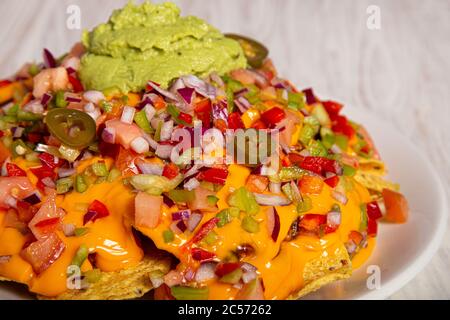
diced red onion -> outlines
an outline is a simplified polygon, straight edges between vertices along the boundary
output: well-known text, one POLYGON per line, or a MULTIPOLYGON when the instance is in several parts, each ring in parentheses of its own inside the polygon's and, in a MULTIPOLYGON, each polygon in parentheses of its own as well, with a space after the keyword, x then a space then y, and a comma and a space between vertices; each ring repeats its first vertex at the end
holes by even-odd
POLYGON ((170 139, 173 131, 174 126, 174 122, 171 120, 164 122, 161 128, 160 136, 160 140, 162 141, 166 141, 170 139))
POLYGON ((148 174, 161 176, 163 172, 164 167, 162 165, 154 163, 150 163, 143 161, 136 161, 136 164, 140 171, 144 174, 148 174))
POLYGON ((75 235, 75 233, 76 225, 71 223, 69 224, 62 224, 62 230, 65 236, 67 237, 71 237, 75 235))
POLYGON ((84 109, 85 112, 93 112, 95 110, 95 106, 92 102, 88 102, 90 103, 85 104, 84 109))
POLYGON ((239 97, 247 93, 248 91, 249 93, 249 89, 245 87, 241 89, 235 92, 234 91, 234 96, 237 97, 239 97))
POLYGON ((82 100, 82 99, 77 97, 71 96, 69 96, 69 95, 65 97, 65 101, 70 102, 76 103, 80 103, 82 100))
POLYGON ((100 101, 105 100, 105 97, 103 93, 99 91, 98 91, 90 90, 92 91, 88 91, 84 92, 83 96, 86 100, 91 102, 95 104, 98 104, 100 101))
POLYGON ((22 127, 15 127, 11 129, 13 134, 13 138, 20 138, 22 135, 25 129, 22 127))
POLYGON ((265 75, 261 73, 258 71, 249 70, 249 71, 255 78, 255 83, 258 87, 263 88, 267 86, 268 85, 268 81, 265 76, 265 75))
POLYGON ((340 192, 336 190, 332 190, 332 192, 331 194, 333 198, 342 204, 346 205, 345 204, 349 201, 348 200, 345 194, 340 192))
POLYGON ((182 233, 186 231, 187 227, 184 221, 182 220, 181 220, 177 222, 176 226, 182 233))
POLYGON ((172 221, 178 221, 184 219, 189 219, 190 215, 191 215, 191 211, 188 209, 184 210, 182 210, 172 213, 172 221))
POLYGON ((67 68, 66 69, 67 73, 70 75, 72 75, 76 74, 77 70, 73 69, 75 68, 69 67, 67 68))
POLYGON ((163 284, 164 284, 164 277, 159 275, 158 273, 153 272, 152 274, 152 271, 149 275, 150 280, 152 284, 153 289, 155 289, 159 287, 163 284))
POLYGON ((268 209, 266 213, 267 215, 267 229, 269 234, 274 242, 276 242, 278 238, 280 230, 280 219, 276 209, 273 206, 269 208, 268 209))
POLYGON ((341 213, 338 211, 330 211, 332 212, 328 212, 327 217, 327 224, 331 226, 339 226, 341 223, 341 213))
POLYGON ((174 94, 176 94, 178 90, 178 89, 185 88, 185 85, 182 79, 180 78, 179 78, 174 81, 169 90, 171 92, 174 94))
POLYGON ((91 119, 92 117, 95 122, 101 115, 101 113, 99 109, 97 108, 95 109, 94 110, 94 111, 90 112, 86 112, 90 117, 91 115, 91 119))
POLYGON ((132 150, 139 154, 141 154, 145 153, 149 151, 149 145, 147 141, 142 137, 137 137, 131 142, 130 146, 132 150))
POLYGON ((201 221, 203 217, 203 215, 199 213, 196 212, 191 214, 187 223, 187 227, 190 232, 194 231, 195 229, 201 221))
POLYGON ((247 284, 248 283, 257 278, 257 274, 256 271, 251 271, 247 272, 244 272, 242 276, 242 278, 243 282, 247 284))
POLYGON ((150 121, 152 120, 156 112, 155 108, 150 104, 146 104, 144 108, 144 110, 147 120, 150 121))
POLYGON ((199 172, 199 171, 202 167, 203 166, 199 164, 195 164, 185 173, 184 177, 187 178, 194 175, 199 172))
POLYGON ((338 163, 340 162, 336 161, 334 163, 334 167, 336 175, 341 176, 343 173, 343 167, 338 163))
POLYGON ((168 91, 163 89, 155 83, 149 80, 148 85, 151 87, 156 91, 162 95, 172 100, 176 101, 178 100, 176 96, 172 93, 168 91))
POLYGON ((58 171, 58 176, 61 178, 63 178, 71 176, 75 174, 76 172, 77 171, 73 168, 59 168, 58 171))
POLYGON ((23 201, 24 201, 32 205, 33 205, 37 204, 41 202, 41 198, 38 192, 37 191, 35 192, 23 199, 23 201))
MULTIPOLYGON (((86 150, 87 151, 84 151, 82 156, 80 160, 85 160, 93 158, 93 154, 90 152, 86 150)), ((74 164, 74 168, 76 168, 75 166, 74 164)))
POLYGON ((299 152, 299 156, 300 155, 304 157, 307 157, 311 155, 310 153, 307 149, 303 149, 303 150, 299 152))
POLYGON ((291 148, 287 145, 284 143, 283 144, 280 140, 279 144, 281 147, 284 153, 285 152, 287 154, 291 153, 291 148))
POLYGON ((180 234, 184 232, 181 230, 180 229, 177 225, 178 222, 176 221, 174 222, 169 226, 170 230, 176 234, 180 234))
POLYGON ((116 135, 115 128, 109 127, 110 128, 105 128, 102 132, 102 137, 103 141, 110 144, 114 144, 115 143, 115 139, 116 135))
POLYGON ((23 107, 23 110, 37 114, 41 114, 44 112, 44 108, 40 101, 41 100, 32 100, 23 107))
POLYGON ((311 88, 307 88, 302 91, 305 95, 306 101, 308 105, 314 104, 314 103, 318 102, 314 94, 312 89, 311 88))
POLYGON ((293 193, 294 199, 298 200, 302 199, 302 197, 299 189, 297 185, 294 181, 291 181, 290 183, 291 189, 293 193))
POLYGON ((376 201, 383 217, 384 216, 386 215, 386 208, 385 204, 384 199, 380 198, 382 199, 380 199, 376 201))
POLYGON ((270 181, 269 188, 270 192, 275 193, 280 193, 281 191, 281 183, 271 182, 270 181))
POLYGON ((159 157, 163 159, 169 159, 171 155, 172 149, 175 148, 171 145, 166 145, 158 144, 157 148, 156 146, 155 154, 159 157))
POLYGON ((54 189, 56 186, 54 181, 49 177, 46 177, 41 180, 41 181, 46 187, 54 189))
POLYGON ((80 60, 78 57, 74 57, 74 56, 64 60, 62 64, 63 67, 66 68, 67 72, 70 74, 71 72, 68 71, 70 71, 73 73, 77 71, 79 69, 80 65, 80 60))
POLYGON ((153 150, 157 150, 156 149, 158 145, 158 143, 149 135, 145 133, 144 132, 143 137, 149 144, 150 146, 153 150))
POLYGON ((177 90, 178 93, 187 104, 191 104, 195 91, 193 88, 185 87, 186 88, 181 88, 177 90))
POLYGON ((48 102, 52 99, 52 95, 48 93, 45 93, 42 97, 40 102, 43 106, 47 106, 48 102))
POLYGON ((4 263, 8 263, 10 260, 12 256, 10 255, 4 255, 0 256, 0 264, 4 263))
POLYGON ((291 202, 288 198, 283 196, 277 195, 272 195, 264 194, 254 193, 255 198, 258 204, 266 206, 286 206, 290 204, 291 202))
POLYGON ((214 120, 220 119, 226 121, 227 123, 228 119, 228 112, 226 104, 224 103, 213 102, 212 105, 212 116, 214 120))
POLYGON ((17 208, 17 199, 16 199, 13 197, 9 195, 8 194, 5 198, 4 203, 9 207, 13 208, 17 208))
POLYGON ((195 281, 198 282, 204 282, 210 280, 217 278, 216 277, 215 271, 217 263, 213 262, 206 262, 201 264, 199 268, 197 270, 195 276, 195 281))
POLYGON ((195 178, 193 178, 184 183, 184 187, 185 189, 190 191, 195 189, 200 186, 200 182, 195 178))
POLYGON ((199 94, 203 96, 211 99, 215 99, 216 95, 216 88, 210 84, 204 81, 193 75, 182 76, 183 83, 184 81, 185 86, 192 88, 199 94))
POLYGON ((121 117, 121 121, 128 124, 132 124, 134 119, 135 111, 134 107, 126 106, 123 108, 122 116, 121 117))
POLYGON ((330 149, 334 154, 341 154, 342 152, 341 148, 337 145, 335 144, 334 143, 330 149))
POLYGON ((345 245, 346 248, 348 253, 351 255, 352 254, 356 251, 357 247, 357 246, 353 240, 350 240, 346 242, 345 245))
POLYGON ((43 52, 43 56, 44 64, 46 68, 54 68, 57 66, 56 61, 53 55, 48 49, 44 49, 43 52))

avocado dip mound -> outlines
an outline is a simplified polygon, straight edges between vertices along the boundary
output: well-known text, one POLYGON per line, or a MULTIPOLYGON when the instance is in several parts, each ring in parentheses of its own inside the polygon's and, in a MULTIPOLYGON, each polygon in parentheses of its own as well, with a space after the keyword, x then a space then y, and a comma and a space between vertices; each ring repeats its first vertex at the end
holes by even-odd
POLYGON ((219 31, 202 20, 194 16, 180 17, 180 9, 173 3, 154 4, 146 2, 141 5, 130 3, 122 9, 115 10, 107 23, 98 25, 92 32, 85 32, 83 36, 83 43, 87 51, 81 62, 80 77, 86 89, 105 90, 119 90, 124 93, 131 91, 137 92, 143 89, 149 80, 156 82, 163 87, 167 87, 171 80, 183 75, 192 74, 202 77, 214 72, 223 74, 234 69, 246 67, 246 58, 238 42, 225 37, 219 31))

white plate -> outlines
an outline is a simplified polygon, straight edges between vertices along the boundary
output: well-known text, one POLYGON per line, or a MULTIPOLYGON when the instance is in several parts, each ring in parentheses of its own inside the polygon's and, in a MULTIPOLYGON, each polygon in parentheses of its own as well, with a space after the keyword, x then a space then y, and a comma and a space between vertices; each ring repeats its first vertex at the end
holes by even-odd
MULTIPOLYGON (((308 296, 307 299, 385 299, 401 288, 424 268, 438 248, 446 229, 447 217, 447 201, 443 186, 436 172, 429 162, 408 139, 397 132, 393 127, 372 114, 347 107, 343 110, 350 118, 365 125, 375 142, 389 169, 389 178, 401 184, 401 190, 406 196, 409 202, 411 210, 409 222, 402 225, 395 225, 381 224, 376 248, 372 256, 366 264, 356 271, 350 279, 329 285, 308 296), (381 273, 380 289, 369 290, 366 284, 369 274, 366 273, 367 267, 372 265, 379 266, 381 273)), ((30 297, 24 289, 16 285, 1 283, 0 288, 0 299, 21 299, 30 297)))
POLYGON ((379 233, 376 247, 372 256, 362 267, 354 272, 351 278, 331 284, 310 295, 305 299, 384 299, 390 296, 412 279, 425 267, 439 247, 446 229, 448 209, 446 195, 442 182, 430 162, 406 137, 402 135, 392 126, 371 113, 353 108, 346 107, 343 111, 351 119, 364 125, 372 137, 383 159, 386 163, 389 171, 388 177, 393 181, 400 183, 402 192, 408 200, 410 208, 410 216, 408 222, 400 225, 390 224, 379 224, 379 233), (367 282, 373 271, 369 266, 379 266, 381 278, 379 289, 368 290, 367 282))

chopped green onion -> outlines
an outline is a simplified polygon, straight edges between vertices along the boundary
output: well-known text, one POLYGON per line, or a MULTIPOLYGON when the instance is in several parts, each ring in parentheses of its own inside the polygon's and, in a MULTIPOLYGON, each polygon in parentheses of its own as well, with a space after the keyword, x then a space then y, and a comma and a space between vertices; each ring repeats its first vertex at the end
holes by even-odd
POLYGON ((113 168, 109 173, 108 178, 107 176, 107 181, 111 183, 112 182, 116 180, 121 174, 120 170, 116 169, 118 168, 113 168))
POLYGON ((212 231, 208 233, 203 240, 207 245, 212 245, 217 242, 218 238, 218 234, 213 231, 212 231))
POLYGON ((316 117, 319 122, 322 126, 329 126, 331 123, 328 113, 325 109, 322 104, 318 103, 316 103, 313 108, 311 114, 316 117))
POLYGON ((67 178, 62 178, 57 180, 56 183, 56 190, 57 194, 64 194, 70 191, 70 190, 73 186, 73 179, 70 177, 65 177, 67 178))
POLYGON ((174 239, 174 233, 170 230, 164 230, 162 236, 163 234, 163 238, 165 243, 169 243, 173 241, 174 239))
POLYGON ((316 140, 311 140, 308 145, 307 149, 310 153, 312 157, 313 156, 326 157, 328 153, 327 150, 324 145, 320 141, 316 140))
POLYGON ((229 208, 221 210, 219 213, 216 214, 216 218, 220 219, 219 220, 217 223, 217 227, 221 228, 232 221, 232 217, 231 217, 228 209, 229 208))
POLYGON ((366 209, 366 204, 361 204, 360 209, 360 222, 359 231, 362 232, 366 230, 368 225, 368 221, 366 209))
POLYGON ((338 134, 336 136, 336 140, 335 142, 336 144, 341 150, 346 151, 348 147, 348 137, 344 135, 338 134))
POLYGON ((61 91, 57 91, 57 93, 55 95, 55 106, 59 108, 65 108, 68 104, 69 103, 65 100, 64 91, 60 90, 61 91))
POLYGON ((70 162, 74 162, 77 159, 81 152, 77 149, 71 148, 62 144, 61 145, 58 150, 62 157, 70 162))
POLYGON ((344 165, 343 168, 343 175, 348 176, 354 176, 356 173, 356 169, 353 167, 348 165, 344 165))
POLYGON ((299 179, 303 177, 305 175, 305 171, 302 169, 296 166, 293 166, 289 167, 282 167, 279 172, 277 176, 273 177, 269 177, 272 182, 286 182, 299 179), (272 181, 273 178, 274 181, 272 181))
POLYGON ((207 300, 209 296, 209 289, 206 287, 201 288, 197 288, 185 286, 174 286, 172 287, 171 288, 171 295, 177 300, 207 300))
POLYGON ((81 267, 84 262, 87 258, 89 253, 89 251, 88 247, 84 244, 82 244, 78 249, 75 255, 72 260, 71 265, 75 265, 76 266, 81 267))
POLYGON ((233 271, 223 276, 218 280, 221 282, 231 284, 237 284, 240 280, 242 278, 243 272, 241 268, 238 268, 233 271))
POLYGON ((157 142, 161 141, 160 140, 160 136, 162 128, 163 122, 164 121, 159 121, 157 127, 156 131, 154 135, 154 140, 157 142))
POLYGON ((144 109, 143 109, 140 111, 135 113, 134 120, 137 125, 145 132, 147 133, 151 133, 153 131, 148 120, 144 109))
POLYGON ((315 135, 316 134, 314 129, 312 126, 308 125, 304 125, 300 131, 299 140, 304 146, 307 146, 311 140, 315 135))
POLYGON ((233 90, 229 87, 227 87, 226 92, 227 104, 227 108, 228 114, 232 113, 234 110, 234 94, 233 90))
POLYGON ((88 233, 89 232, 89 228, 81 227, 82 228, 77 228, 74 230, 74 234, 76 237, 80 237, 88 233))
POLYGON ((103 101, 100 101, 99 105, 102 110, 107 113, 111 112, 113 108, 113 105, 109 102, 105 100, 101 100, 103 101))
POLYGON ((42 119, 44 117, 40 114, 36 114, 34 113, 21 110, 20 109, 17 113, 17 120, 20 121, 37 121, 42 119))
POLYGON ((6 112, 6 115, 11 116, 16 116, 18 112, 19 108, 19 105, 18 104, 14 104, 13 106, 9 108, 6 112))
POLYGON ((241 223, 241 227, 246 231, 250 233, 257 233, 259 230, 259 223, 252 217, 247 215, 247 216, 244 217, 241 223))
POLYGON ((298 202, 297 207, 297 213, 301 214, 308 211, 312 209, 312 202, 311 198, 308 197, 304 195, 302 200, 298 202))
POLYGON ((106 164, 103 162, 98 162, 91 165, 92 169, 92 170, 95 175, 99 177, 107 177, 109 173, 106 164))
POLYGON ((219 198, 213 195, 208 195, 207 197, 207 201, 209 205, 213 206, 216 205, 219 199, 219 198))
POLYGON ((304 107, 305 102, 304 101, 304 94, 300 92, 301 93, 288 92, 288 107, 295 110, 298 110, 304 107))
POLYGON ((29 66, 28 73, 33 77, 37 75, 40 71, 40 69, 38 65, 34 63, 29 66))
POLYGON ((140 175, 135 175, 129 178, 129 181, 134 188, 138 190, 146 192, 153 195, 160 195, 164 192, 168 192, 176 188, 180 184, 183 179, 182 175, 180 174, 176 177, 172 179, 167 179, 166 177, 162 176, 146 174, 138 174, 140 175))
POLYGON ((253 215, 259 213, 259 206, 253 194, 248 191, 245 187, 241 187, 234 191, 232 195, 228 199, 228 204, 231 206, 236 207, 248 214, 253 215))
POLYGON ((194 199, 195 201, 195 192, 192 190, 170 190, 168 193, 168 197, 173 201, 177 203, 185 203, 192 202, 194 199))
POLYGON ((341 209, 339 205, 337 204, 333 204, 331 208, 331 211, 337 212, 341 212, 341 209))
POLYGON ((91 284, 98 282, 101 278, 102 277, 102 273, 100 269, 93 269, 83 273, 83 275, 87 282, 91 284))
POLYGON ((75 190, 80 193, 82 193, 86 191, 88 187, 88 185, 85 179, 84 175, 78 175, 76 176, 75 185, 75 190))

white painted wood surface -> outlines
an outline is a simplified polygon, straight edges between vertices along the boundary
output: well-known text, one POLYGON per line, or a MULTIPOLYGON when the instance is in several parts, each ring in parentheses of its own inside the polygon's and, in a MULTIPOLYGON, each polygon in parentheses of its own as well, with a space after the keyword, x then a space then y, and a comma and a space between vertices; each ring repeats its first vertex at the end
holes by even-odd
MULTIPOLYGON (((300 87, 313 87, 319 96, 332 98, 348 104, 373 111, 394 124, 427 155, 440 173, 448 191, 450 187, 450 14, 450 0, 399 0, 395 1, 379 0, 308 1, 292 0, 184 0, 176 2, 182 7, 183 13, 200 16, 225 32, 234 32, 248 35, 264 42, 270 49, 271 55, 281 74, 300 87), (367 16, 366 9, 371 4, 378 5, 381 11, 381 30, 369 30, 366 25, 367 16)), ((10 75, 26 61, 39 60, 42 48, 46 47, 58 54, 64 53, 80 37, 81 31, 66 29, 67 7, 72 4, 80 6, 82 27, 89 29, 107 19, 112 9, 119 7, 127 1, 121 0, 0 0, 0 76, 10 75)), ((415 279, 394 295, 392 299, 450 299, 450 236, 447 234, 439 251, 430 264, 415 279)))

